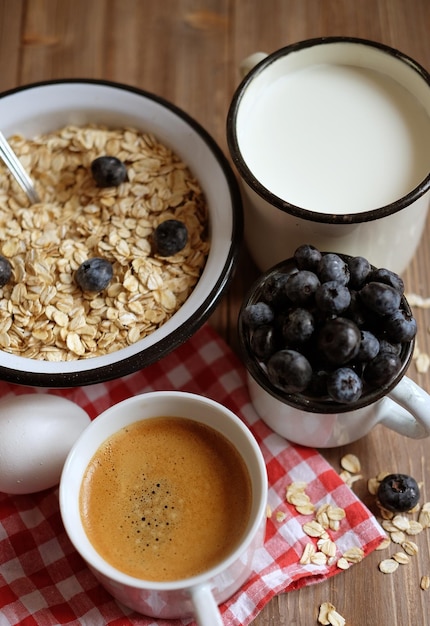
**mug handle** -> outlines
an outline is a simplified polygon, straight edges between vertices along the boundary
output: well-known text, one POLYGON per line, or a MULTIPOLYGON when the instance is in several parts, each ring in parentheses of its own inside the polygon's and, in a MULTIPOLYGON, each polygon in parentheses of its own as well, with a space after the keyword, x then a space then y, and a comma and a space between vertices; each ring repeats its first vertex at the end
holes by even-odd
POLYGON ((261 61, 269 55, 263 52, 256 52, 243 59, 241 63, 240 62, 239 70, 241 78, 244 78, 248 74, 251 69, 261 61))
POLYGON ((191 589, 191 597, 194 610, 194 614, 198 626, 224 626, 224 625, 219 608, 214 598, 209 584, 202 584, 191 589))
POLYGON ((430 436, 430 395, 417 384, 405 375, 401 380, 382 401, 379 406, 380 423, 404 436, 416 439, 424 438, 430 436))

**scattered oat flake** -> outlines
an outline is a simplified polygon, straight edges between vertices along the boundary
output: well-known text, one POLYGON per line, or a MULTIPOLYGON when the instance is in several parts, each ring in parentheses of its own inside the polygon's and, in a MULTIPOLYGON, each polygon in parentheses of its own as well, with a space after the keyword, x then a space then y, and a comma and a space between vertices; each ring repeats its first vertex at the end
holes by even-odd
POLYGON ((414 358, 415 366, 417 370, 418 373, 423 374, 427 373, 430 367, 430 356, 426 353, 421 352, 415 357, 414 358))
POLYGON ((406 553, 402 552, 396 552, 393 556, 392 558, 400 564, 407 564, 410 562, 410 558, 409 557, 406 553))
POLYGON ((370 478, 367 484, 369 493, 372 495, 376 495, 379 487, 380 481, 376 478, 370 478))
POLYGON ((311 563, 317 565, 326 565, 327 563, 327 555, 320 551, 318 551, 313 554, 311 558, 311 563))
POLYGON ((394 572, 398 569, 399 565, 399 563, 395 560, 391 558, 383 560, 379 564, 379 568, 382 573, 386 574, 390 574, 394 572))
POLYGON ((343 554, 343 558, 345 558, 348 562, 353 563, 357 563, 363 560, 364 556, 365 556, 364 552, 361 548, 357 547, 353 547, 351 548, 346 550, 343 554))
POLYGON ((317 522, 317 521, 314 520, 303 524, 302 528, 305 533, 309 536, 314 537, 319 537, 324 534, 324 529, 322 525, 317 522))
POLYGON ((336 563, 338 568, 344 570, 348 570, 351 565, 351 564, 346 558, 342 557, 340 557, 336 563))
POLYGON ((403 550, 408 554, 412 556, 417 555, 419 551, 419 549, 416 543, 412 541, 406 540, 402 545, 403 550))
POLYGON ((320 605, 319 610, 318 619, 318 623, 324 626, 329 626, 330 624, 329 620, 328 619, 328 615, 330 611, 336 610, 334 605, 329 602, 325 602, 320 605))
POLYGON ((419 295, 420 294, 411 293, 404 297, 406 297, 410 306, 412 307, 423 308, 425 309, 430 308, 430 298, 425 298, 419 295))
POLYGON ((391 540, 389 537, 385 537, 376 549, 377 550, 383 550, 390 546, 391 544, 391 540))
MULTIPOLYGON (((424 529, 426 528, 430 528, 430 509, 426 509, 424 508, 425 504, 421 510, 419 514, 418 521, 424 529)), ((425 503, 428 504, 430 503, 425 503)))
POLYGON ((402 515, 396 515, 391 519, 392 523, 397 529, 405 531, 409 528, 410 522, 410 521, 406 516, 402 515))
POLYGON ((300 564, 305 565, 310 563, 312 557, 315 553, 315 546, 311 543, 307 543, 303 551, 302 555, 300 559, 300 564))
POLYGON ((403 544, 406 538, 405 535, 406 534, 402 531, 396 531, 390 533, 390 537, 392 542, 396 544, 403 544))
POLYGON ((415 520, 411 520, 409 524, 409 526, 405 533, 408 535, 416 535, 422 532, 423 531, 423 527, 422 526, 419 522, 415 520))
POLYGON ((271 505, 267 505, 266 510, 266 516, 269 520, 272 516, 272 510, 270 506, 271 505))
POLYGON ((356 455, 352 454, 347 454, 342 457, 340 463, 342 468, 352 474, 358 474, 361 470, 361 465, 360 461, 356 455))
POLYGON ((286 518, 287 517, 285 512, 281 511, 277 511, 275 516, 277 522, 283 522, 286 518))
POLYGON ((428 575, 424 575, 421 577, 420 584, 420 588, 423 590, 428 590, 430 587, 430 578, 428 575))

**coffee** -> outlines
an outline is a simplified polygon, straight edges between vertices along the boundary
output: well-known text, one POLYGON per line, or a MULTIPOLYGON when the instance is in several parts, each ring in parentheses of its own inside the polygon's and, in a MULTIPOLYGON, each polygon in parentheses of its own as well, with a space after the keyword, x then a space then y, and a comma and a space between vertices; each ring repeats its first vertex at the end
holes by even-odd
POLYGON ((80 491, 80 508, 82 523, 93 546, 105 560, 118 569, 134 577, 161 582, 186 578, 203 572, 220 562, 233 551, 245 532, 250 515, 252 498, 251 481, 245 463, 235 448, 223 435, 212 428, 189 419, 170 417, 159 417, 138 421, 122 429, 107 439, 95 453, 85 472, 80 491))

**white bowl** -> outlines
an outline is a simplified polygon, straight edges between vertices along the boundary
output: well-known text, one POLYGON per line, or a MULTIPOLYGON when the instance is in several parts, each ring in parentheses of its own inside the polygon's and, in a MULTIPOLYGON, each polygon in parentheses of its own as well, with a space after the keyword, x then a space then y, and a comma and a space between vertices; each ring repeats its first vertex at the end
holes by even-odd
POLYGON ((68 124, 80 125, 94 123, 117 127, 129 125, 154 134, 159 140, 170 147, 189 167, 204 191, 208 205, 210 237, 210 251, 202 274, 192 293, 178 311, 157 330, 134 344, 109 354, 75 361, 51 362, 27 358, 0 351, 0 378, 14 383, 47 387, 67 387, 97 383, 127 375, 160 359, 189 338, 213 312, 232 276, 242 241, 243 220, 241 200, 237 182, 228 162, 221 150, 209 134, 192 118, 172 104, 153 94, 125 85, 103 81, 79 79, 43 82, 20 87, 0 95, 0 115, 2 131, 6 137, 17 132, 29 137, 60 128, 68 124))

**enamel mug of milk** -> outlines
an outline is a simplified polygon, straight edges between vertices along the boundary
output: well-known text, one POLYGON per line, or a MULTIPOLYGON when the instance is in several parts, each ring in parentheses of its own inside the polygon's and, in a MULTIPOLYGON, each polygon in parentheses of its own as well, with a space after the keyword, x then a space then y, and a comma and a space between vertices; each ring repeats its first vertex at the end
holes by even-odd
POLYGON ((378 43, 356 38, 333 37, 309 40, 290 45, 269 55, 257 53, 245 60, 242 67, 244 76, 233 97, 227 119, 227 138, 232 159, 240 175, 245 209, 245 235, 248 248, 256 263, 263 271, 287 257, 302 243, 313 244, 319 249, 366 257, 372 264, 401 273, 411 260, 420 241, 428 211, 430 182, 430 75, 423 67, 399 51, 378 43))

